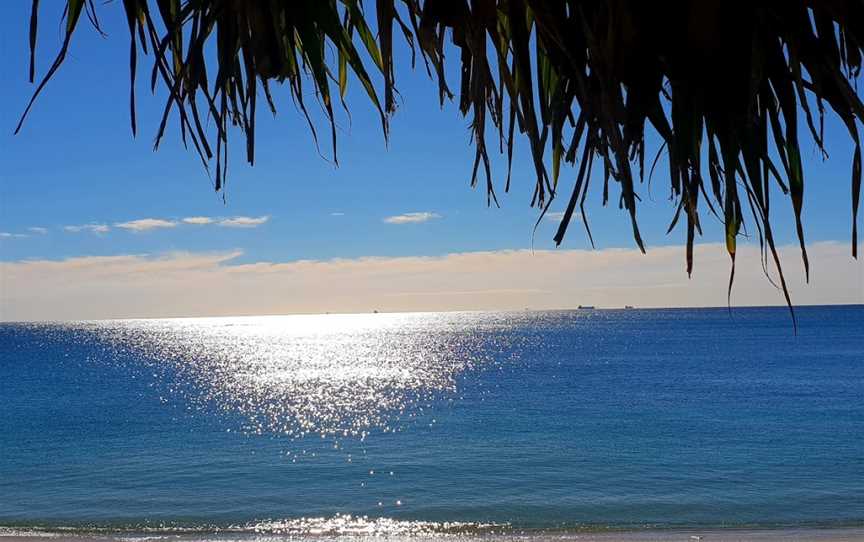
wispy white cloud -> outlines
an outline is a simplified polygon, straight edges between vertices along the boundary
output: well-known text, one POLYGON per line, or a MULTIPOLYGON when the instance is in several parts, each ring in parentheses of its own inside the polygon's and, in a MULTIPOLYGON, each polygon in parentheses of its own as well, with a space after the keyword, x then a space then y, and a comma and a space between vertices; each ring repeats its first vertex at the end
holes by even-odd
POLYGON ((397 224, 420 223, 426 222, 435 219, 441 218, 440 214, 432 212, 411 212, 398 215, 389 216, 383 219, 384 222, 390 224, 397 224))
MULTIPOLYGON (((686 278, 683 246, 650 247, 646 256, 633 249, 579 250, 513 250, 461 253, 432 257, 366 258, 277 262, 235 263, 240 251, 221 253, 174 253, 156 257, 138 255, 74 258, 62 260, 0 262, 0 296, 5 320, 191 316, 309 312, 356 312, 383 311, 541 309, 574 307, 582 303, 601 307, 702 306, 725 306, 729 259, 722 244, 696 245, 694 279, 686 278)), ((780 254, 794 303, 800 304, 825 303, 864 303, 864 264, 853 260, 847 243, 817 243, 810 245, 811 281, 805 285, 798 247, 780 247, 780 254)), ((783 305, 783 296, 763 277, 758 246, 739 245, 732 305, 783 305)))
POLYGON ((331 211, 330 216, 337 217, 345 216, 345 213, 343 212, 332 212, 331 211))
POLYGON ((264 216, 255 217, 239 216, 221 219, 218 223, 221 226, 228 227, 247 228, 259 226, 269 221, 270 217, 268 214, 264 216))
POLYGON ((31 227, 27 228, 29 232, 40 235, 44 235, 48 233, 48 229, 43 227, 31 227))
MULTIPOLYGON (((181 224, 190 225, 216 225, 237 228, 253 228, 261 225, 271 220, 269 215, 255 217, 239 216, 220 218, 205 216, 191 216, 180 219, 146 218, 114 223, 113 227, 134 232, 143 232, 158 229, 174 228, 181 224)), ((79 232, 106 233, 112 228, 105 224, 90 223, 90 224, 64 226, 64 230, 68 232, 79 232)), ((48 231, 43 228, 30 228, 31 232, 42 234, 48 231)))
POLYGON ((171 228, 176 227, 177 222, 168 220, 153 218, 145 218, 113 224, 115 227, 135 232, 140 232, 163 228, 171 228))
POLYGON ((0 232, 0 238, 5 239, 20 238, 22 238, 29 237, 25 234, 6 232, 0 232))
POLYGON ((182 222, 186 224, 199 225, 206 225, 214 223, 214 218, 203 216, 193 216, 191 217, 186 217, 182 219, 182 222))
POLYGON ((107 233, 110 229, 109 225, 104 224, 100 224, 90 223, 92 224, 76 225, 68 225, 63 227, 64 231, 73 233, 84 232, 89 232, 99 234, 107 233))
MULTIPOLYGON (((547 212, 544 217, 546 220, 557 223, 560 223, 563 218, 565 214, 564 212, 547 212)), ((581 218, 581 213, 575 212, 571 216, 571 221, 581 218)))

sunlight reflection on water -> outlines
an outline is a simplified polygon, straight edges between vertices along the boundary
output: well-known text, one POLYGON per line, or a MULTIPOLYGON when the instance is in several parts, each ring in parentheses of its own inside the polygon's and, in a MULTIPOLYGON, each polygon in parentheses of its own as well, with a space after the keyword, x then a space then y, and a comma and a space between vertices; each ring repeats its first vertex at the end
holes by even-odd
POLYGON ((456 391, 456 377, 466 369, 491 359, 492 350, 476 347, 483 334, 477 334, 477 315, 428 314, 364 314, 107 321, 90 324, 117 350, 131 350, 150 359, 157 384, 166 386, 172 394, 180 395, 199 408, 207 407, 242 414, 247 422, 244 430, 256 433, 272 432, 301 437, 311 433, 364 438, 373 427, 387 431, 399 429, 396 421, 417 416, 428 402, 456 391))

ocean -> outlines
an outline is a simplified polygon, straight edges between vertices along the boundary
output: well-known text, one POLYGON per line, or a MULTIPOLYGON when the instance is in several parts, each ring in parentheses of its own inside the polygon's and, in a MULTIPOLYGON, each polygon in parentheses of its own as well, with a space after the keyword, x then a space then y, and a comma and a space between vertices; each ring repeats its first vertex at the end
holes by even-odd
POLYGON ((864 306, 797 307, 797 335, 786 308, 543 311, 282 316, 0 324, 0 537, 176 538, 361 537, 599 537, 623 533, 658 541, 673 532, 801 532, 805 541, 835 531, 855 539, 864 532, 864 306))

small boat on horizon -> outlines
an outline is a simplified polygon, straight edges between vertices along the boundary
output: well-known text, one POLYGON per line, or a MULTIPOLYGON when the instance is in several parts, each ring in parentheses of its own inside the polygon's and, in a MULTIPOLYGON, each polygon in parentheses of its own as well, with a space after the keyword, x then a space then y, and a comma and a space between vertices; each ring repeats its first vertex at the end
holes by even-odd
POLYGON ((595 306, 591 305, 580 305, 579 304, 578 309, 583 309, 583 310, 587 309, 588 310, 595 309, 595 306))

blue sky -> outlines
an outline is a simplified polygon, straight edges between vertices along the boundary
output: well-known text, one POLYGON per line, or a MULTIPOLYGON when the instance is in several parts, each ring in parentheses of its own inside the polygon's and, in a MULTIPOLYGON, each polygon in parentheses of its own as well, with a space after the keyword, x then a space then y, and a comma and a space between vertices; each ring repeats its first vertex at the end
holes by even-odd
MULTIPOLYGON (((259 112, 255 167, 246 166, 240 133, 234 133, 231 174, 225 197, 215 192, 195 153, 184 149, 172 122, 158 153, 151 148, 165 98, 162 90, 152 97, 148 87, 150 57, 139 58, 138 101, 139 136, 134 140, 128 124, 128 35, 119 3, 97 6, 108 38, 100 37, 83 18, 65 63, 40 97, 19 136, 11 133, 35 86, 27 83, 29 2, 11 2, 0 21, 0 53, 5 70, 0 137, 0 233, 0 262, 128 255, 242 251, 232 263, 279 262, 341 258, 427 256, 531 247, 532 227, 540 211, 529 207, 534 181, 525 146, 516 146, 513 187, 508 195, 498 183, 501 209, 488 208, 482 186, 472 190, 468 185, 473 157, 467 125, 452 102, 438 107, 436 86, 420 68, 412 73, 407 57, 397 64, 397 80, 402 99, 392 123, 390 145, 385 145, 377 115, 364 96, 349 90, 351 121, 340 115, 338 168, 317 153, 304 120, 283 88, 275 93, 280 110, 275 120, 263 107, 259 112), (164 220, 176 226, 150 229, 133 228, 142 219, 164 220), (261 223, 232 228, 223 221, 237 217, 257 219, 261 223), (69 231, 69 226, 107 225, 108 232, 69 231), (211 217, 212 224, 184 224, 186 217, 211 217), (414 213, 415 220, 386 218, 414 213)), ((810 140, 802 141, 806 163, 805 224, 808 241, 849 242, 851 225, 849 169, 851 149, 835 119, 827 119, 831 159, 823 164, 810 140)), ((668 236, 664 233, 674 210, 668 199, 667 177, 661 164, 651 187, 638 187, 645 203, 638 209, 643 236, 650 246, 682 245, 685 233, 682 224, 668 236)), ((626 214, 616 206, 600 207, 600 190, 589 195, 588 213, 598 248, 634 247, 626 214)), ((41 9, 37 77, 49 67, 61 39, 59 3, 46 2, 41 9)), ((778 245, 795 243, 790 203, 778 194, 773 205, 778 245)), ((556 222, 545 219, 536 235, 535 249, 551 249, 556 222)), ((563 246, 567 249, 590 249, 582 227, 574 223, 563 246)), ((723 227, 704 210, 705 242, 720 242, 723 227)), ((562 172, 563 194, 551 210, 563 210, 575 171, 562 172)), ((506 173, 503 160, 496 160, 495 175, 500 182, 506 173)), ((670 269, 683 274, 683 250, 670 269)), ((451 86, 457 86, 456 72, 451 74, 451 86)))

